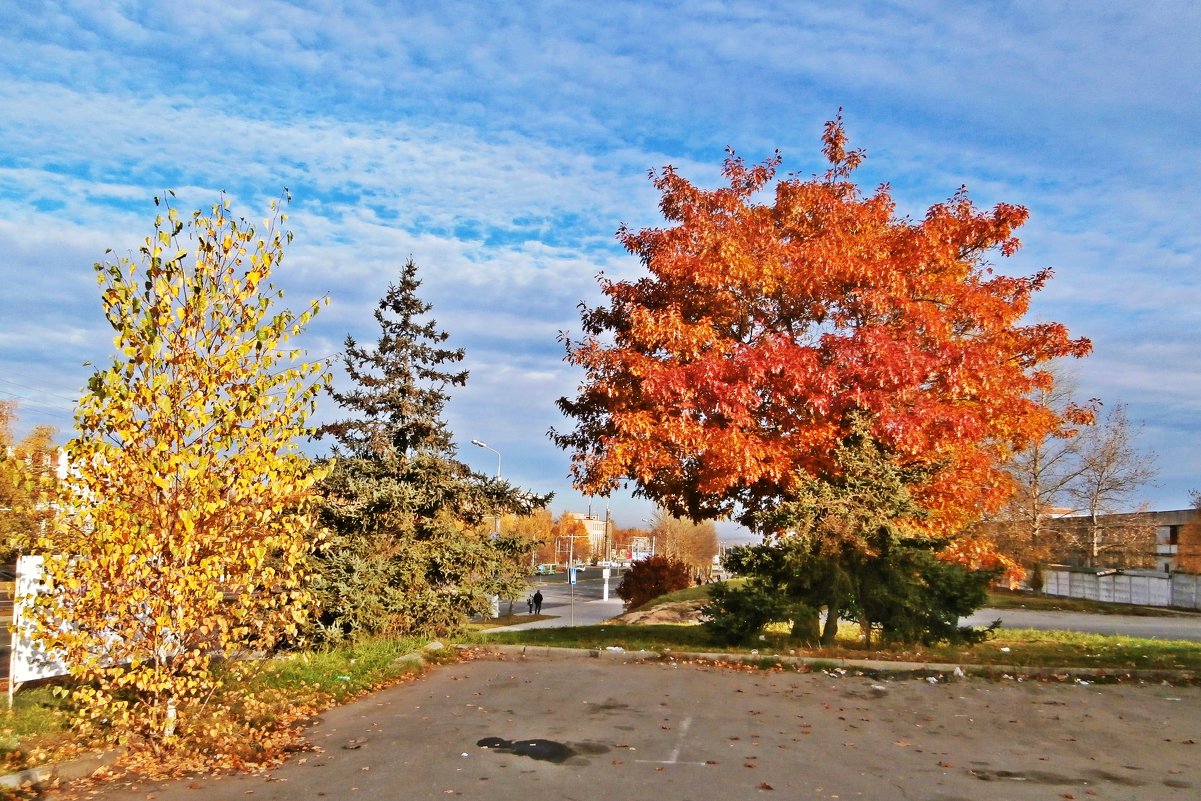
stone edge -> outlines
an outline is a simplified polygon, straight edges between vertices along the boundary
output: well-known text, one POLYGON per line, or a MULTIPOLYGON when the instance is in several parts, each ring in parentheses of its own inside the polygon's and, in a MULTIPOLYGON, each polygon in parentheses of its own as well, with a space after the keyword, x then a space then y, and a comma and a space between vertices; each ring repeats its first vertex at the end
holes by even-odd
POLYGON ((620 662, 667 661, 703 661, 707 662, 756 665, 774 664, 830 670, 858 671, 866 675, 973 676, 993 678, 1016 677, 1053 677, 1093 678, 1100 681, 1124 678, 1152 680, 1171 679, 1194 682, 1201 678, 1197 672, 1188 670, 1160 670, 1146 669, 1112 670, 1083 667, 1053 667, 983 664, 966 664, 927 662, 910 662, 746 653, 627 650, 617 648, 593 649, 541 646, 492 644, 488 645, 460 645, 455 647, 531 659, 601 659, 620 662))

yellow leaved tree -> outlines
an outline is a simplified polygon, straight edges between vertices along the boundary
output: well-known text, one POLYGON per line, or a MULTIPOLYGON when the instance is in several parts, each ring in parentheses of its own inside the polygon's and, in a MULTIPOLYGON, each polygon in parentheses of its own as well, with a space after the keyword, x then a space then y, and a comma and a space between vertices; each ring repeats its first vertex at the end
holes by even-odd
POLYGON ((46 425, 36 426, 24 439, 17 441, 13 438, 11 428, 16 415, 16 402, 0 401, 0 564, 11 564, 18 555, 28 552, 40 533, 52 522, 56 499, 57 452, 53 440, 56 430, 46 425))
POLYGON ((304 570, 315 536, 311 486, 321 477, 298 448, 317 395, 329 378, 322 363, 307 362, 290 342, 318 311, 319 300, 299 314, 275 308, 283 294, 269 282, 292 235, 279 229, 287 219, 276 203, 259 229, 231 214, 225 196, 206 213, 180 217, 169 196, 154 201, 162 212, 138 253, 95 265, 105 315, 116 332, 111 364, 93 373, 76 413, 76 436, 67 446, 70 467, 57 526, 40 544, 47 589, 32 606, 37 641, 61 655, 76 680, 71 685, 78 729, 158 753, 221 752, 221 743, 253 742, 257 731, 249 701, 216 691, 238 673, 238 655, 269 649, 294 632, 307 610, 304 570))

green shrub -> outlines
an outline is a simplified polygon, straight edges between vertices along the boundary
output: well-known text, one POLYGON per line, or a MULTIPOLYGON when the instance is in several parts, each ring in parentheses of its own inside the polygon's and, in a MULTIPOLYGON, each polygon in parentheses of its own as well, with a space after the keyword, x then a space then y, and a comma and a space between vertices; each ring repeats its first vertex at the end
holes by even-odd
POLYGON ((770 592, 761 583, 748 583, 741 587, 733 587, 723 581, 712 585, 710 592, 710 602, 702 610, 703 620, 702 625, 715 641, 725 645, 736 645, 746 643, 763 630, 768 623, 786 618, 785 602, 779 594, 770 592))

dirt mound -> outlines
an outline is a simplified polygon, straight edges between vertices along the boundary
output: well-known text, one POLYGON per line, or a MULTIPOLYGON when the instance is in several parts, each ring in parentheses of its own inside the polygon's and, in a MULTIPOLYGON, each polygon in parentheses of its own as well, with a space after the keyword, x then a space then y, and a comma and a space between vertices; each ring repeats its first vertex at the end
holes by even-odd
POLYGON ((668 603, 659 605, 649 609, 630 612, 617 617, 616 620, 628 624, 700 624, 701 608, 706 604, 705 600, 694 600, 668 603))

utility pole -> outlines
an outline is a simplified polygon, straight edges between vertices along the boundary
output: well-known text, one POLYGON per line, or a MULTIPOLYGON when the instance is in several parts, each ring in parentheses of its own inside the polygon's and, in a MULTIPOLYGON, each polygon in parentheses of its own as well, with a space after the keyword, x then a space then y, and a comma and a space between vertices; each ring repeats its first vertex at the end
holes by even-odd
MULTIPOLYGON (((501 478, 501 453, 496 449, 490 446, 478 439, 472 439, 471 444, 481 448, 495 453, 497 457, 497 461, 496 478, 498 482, 501 478)), ((499 539, 501 531, 501 517, 499 509, 494 518, 494 530, 491 537, 494 541, 499 539)), ((499 605, 500 600, 498 595, 492 595, 491 608, 493 618, 499 618, 500 614, 499 605)), ((512 599, 510 599, 510 615, 512 612, 512 599)))
POLYGON ((612 562, 612 556, 610 546, 610 526, 611 520, 609 507, 607 504, 606 509, 606 515, 605 519, 603 560, 607 562, 612 562))
POLYGON ((602 568, 603 586, 603 590, 602 601, 609 601, 609 582, 611 574, 612 560, 612 555, 610 545, 610 510, 607 504, 606 511, 604 537, 604 556, 602 568))

